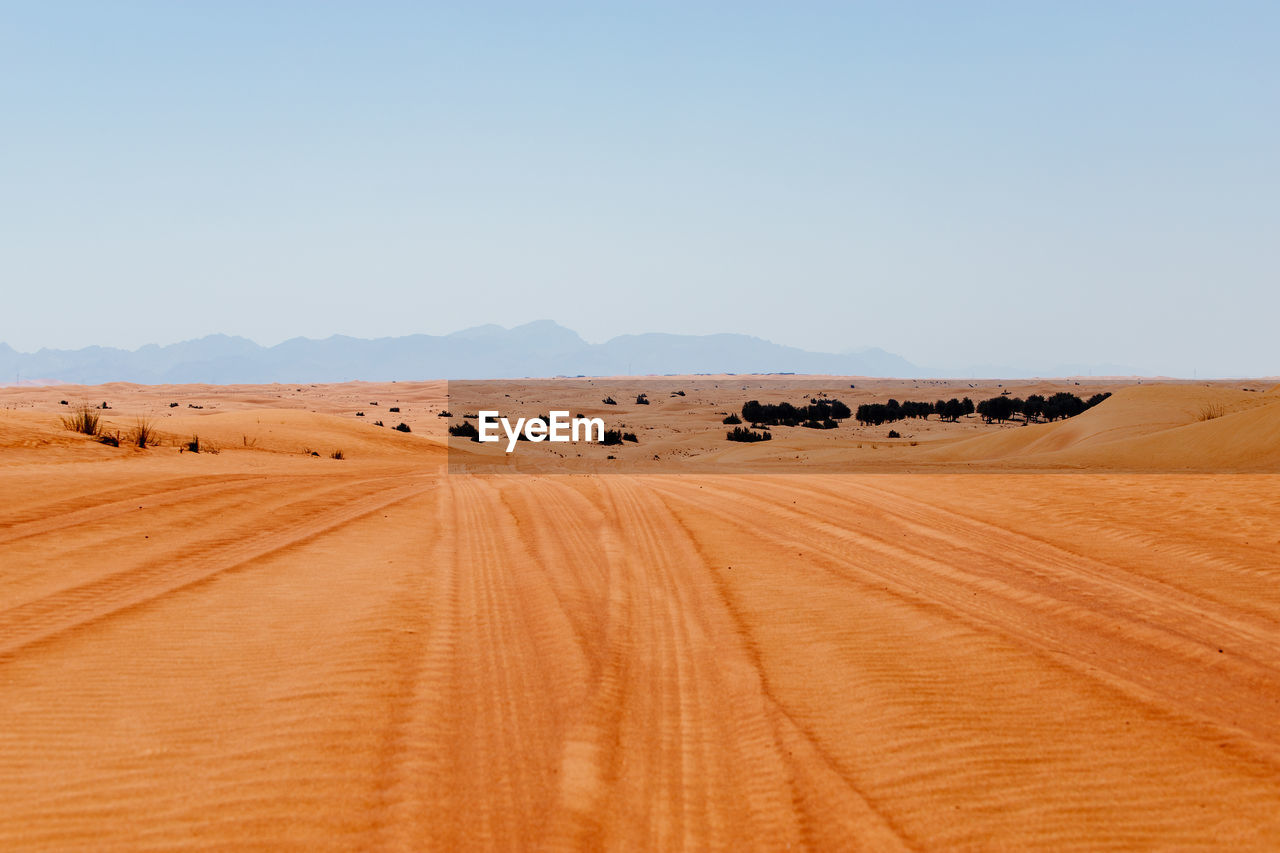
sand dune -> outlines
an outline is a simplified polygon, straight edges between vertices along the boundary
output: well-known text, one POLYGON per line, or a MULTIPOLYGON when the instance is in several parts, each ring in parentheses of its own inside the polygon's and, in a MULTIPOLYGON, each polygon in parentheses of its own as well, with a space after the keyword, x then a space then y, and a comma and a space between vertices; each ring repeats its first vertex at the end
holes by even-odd
MULTIPOLYGON (((581 849, 1054 849, 1237 847, 1274 850, 1280 835, 1280 393, 1168 385, 1117 389, 1112 399, 1069 422, 1021 427, 931 427, 933 439, 861 449, 905 473, 569 475, 460 475, 447 472, 441 384, 5 390, 0 418, 0 843, 5 849, 581 849), (77 392, 111 400, 105 416, 123 430, 139 414, 155 418, 169 442, 151 450, 106 447, 62 429, 57 417, 77 392), (218 454, 180 452, 179 440, 198 433, 218 454), (1200 421, 1204 403, 1221 404, 1222 416, 1200 421)), ((684 399, 624 416, 651 429, 642 452, 698 451, 721 426, 684 399)), ((803 453, 835 453, 829 434, 778 441, 803 453)))
POLYGON ((1275 471, 1280 469, 1280 395, 1251 393, 1221 388, 1149 385, 1125 388, 1095 408, 1069 420, 976 437, 930 452, 925 458, 940 462, 1010 460, 1029 467, 1061 466, 1108 470, 1236 470, 1275 471))

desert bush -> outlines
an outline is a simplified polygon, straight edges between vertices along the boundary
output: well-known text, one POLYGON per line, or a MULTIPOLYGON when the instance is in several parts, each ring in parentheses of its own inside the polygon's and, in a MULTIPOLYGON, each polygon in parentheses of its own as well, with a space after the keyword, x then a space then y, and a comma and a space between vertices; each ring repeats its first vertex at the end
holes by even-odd
POLYGON ((118 434, 113 435, 105 434, 97 436, 97 440, 105 445, 115 447, 119 447, 119 438, 118 434))
POLYGON ((60 400, 60 405, 61 405, 65 406, 69 404, 67 400, 60 400))
POLYGON ((622 436, 623 441, 634 443, 638 443, 638 438, 635 433, 629 432, 625 432, 622 436))
POLYGON ((179 406, 179 403, 175 402, 171 402, 169 405, 170 408, 175 408, 179 406))
POLYGON ((330 458, 337 460, 341 460, 345 459, 343 451, 339 450, 335 450, 330 454, 330 458))
POLYGON ((635 402, 639 405, 650 405, 650 402, 648 398, 646 393, 642 393, 637 396, 635 402))
POLYGON ((617 405, 617 401, 611 396, 608 396, 601 401, 607 405, 617 405))
POLYGON ((448 431, 451 436, 462 437, 477 440, 479 435, 477 428, 470 422, 465 420, 458 424, 449 426, 448 431))
POLYGON ((140 417, 135 420, 134 427, 130 434, 130 443, 140 448, 158 445, 158 434, 152 422, 148 419, 140 417))
POLYGON ((735 414, 730 414, 724 418, 722 422, 727 425, 734 425, 742 423, 742 419, 735 414))
POLYGON ((394 429, 401 432, 406 433, 410 433, 411 429, 409 425, 401 421, 394 429))
POLYGON ((1201 407, 1200 413, 1198 419, 1200 421, 1206 421, 1222 417, 1225 413, 1225 409, 1223 405, 1219 403, 1210 403, 1201 407))
POLYGON ((63 425, 68 429, 90 436, 97 436, 101 429, 101 416, 92 408, 87 405, 82 405, 72 416, 62 418, 63 425))
POLYGON ((445 418, 452 417, 452 413, 447 410, 443 410, 436 416, 445 418))
POLYGON ((388 412, 395 413, 399 413, 400 411, 400 407, 390 407, 388 412))
POLYGON ((740 426, 735 428, 727 433, 727 440, 739 442, 755 442, 772 440, 771 433, 767 430, 756 431, 740 426))
POLYGON ((185 444, 185 449, 190 452, 195 453, 199 453, 201 449, 200 442, 198 435, 193 435, 192 439, 185 444))
POLYGON ((355 414, 356 417, 365 417, 365 413, 362 411, 357 411, 355 414))
POLYGON ((901 438, 901 435, 895 430, 890 430, 887 437, 891 439, 901 438))
POLYGON ((601 444, 605 446, 620 445, 623 440, 623 435, 621 431, 617 430, 605 430, 601 444))

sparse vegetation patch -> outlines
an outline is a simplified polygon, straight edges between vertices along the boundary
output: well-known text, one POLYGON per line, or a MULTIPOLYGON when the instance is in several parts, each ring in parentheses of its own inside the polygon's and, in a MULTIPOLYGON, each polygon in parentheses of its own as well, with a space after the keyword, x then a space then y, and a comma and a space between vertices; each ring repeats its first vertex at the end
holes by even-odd
POLYGON ((99 435, 101 427, 101 418, 94 409, 86 405, 82 405, 72 416, 62 418, 62 422, 65 428, 93 437, 99 435))
POLYGON ((771 440, 772 437, 770 431, 763 429, 758 431, 739 426, 731 430, 727 433, 727 440, 739 442, 758 442, 771 440))

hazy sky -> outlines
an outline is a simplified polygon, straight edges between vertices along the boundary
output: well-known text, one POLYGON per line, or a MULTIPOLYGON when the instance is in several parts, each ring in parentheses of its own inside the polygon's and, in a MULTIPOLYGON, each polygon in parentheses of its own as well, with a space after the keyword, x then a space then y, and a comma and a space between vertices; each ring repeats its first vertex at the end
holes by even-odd
POLYGON ((0 339, 19 349, 164 343, 222 331, 270 344, 293 336, 439 334, 478 324, 553 319, 596 341, 627 332, 742 332, 823 351, 878 345, 924 365, 1114 363, 1184 374, 1280 374, 1280 4, 1272 2, 585 3, 0 2, 0 339))

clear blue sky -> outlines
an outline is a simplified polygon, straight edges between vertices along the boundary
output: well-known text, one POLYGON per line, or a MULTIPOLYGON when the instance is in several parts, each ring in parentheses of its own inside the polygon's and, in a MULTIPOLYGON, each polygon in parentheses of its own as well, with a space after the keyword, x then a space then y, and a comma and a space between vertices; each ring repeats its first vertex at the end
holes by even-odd
POLYGON ((1280 373, 1280 4, 1220 2, 794 3, 130 3, 0 3, 0 339, 20 349, 164 343, 222 331, 270 344, 293 336, 441 334, 474 324, 552 318, 597 341, 626 332, 742 332, 823 351, 878 345, 925 365, 1115 363, 1186 375, 1280 373))

